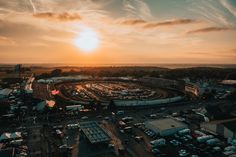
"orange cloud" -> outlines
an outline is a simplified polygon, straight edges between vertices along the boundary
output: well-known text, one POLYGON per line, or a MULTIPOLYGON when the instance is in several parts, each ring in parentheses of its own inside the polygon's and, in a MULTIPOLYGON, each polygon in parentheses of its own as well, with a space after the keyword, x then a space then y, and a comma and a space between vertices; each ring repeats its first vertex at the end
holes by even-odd
POLYGON ((47 12, 43 12, 41 13, 37 13, 33 14, 34 17, 39 18, 47 19, 51 20, 66 21, 71 21, 80 20, 82 19, 80 15, 76 13, 71 13, 65 12, 61 13, 47 12))
POLYGON ((147 23, 147 21, 140 19, 128 19, 130 20, 126 20, 121 23, 121 24, 128 25, 134 25, 143 24, 147 23))
POLYGON ((172 20, 161 22, 149 23, 144 26, 144 28, 154 28, 160 26, 170 26, 175 25, 190 24, 200 22, 192 19, 174 19, 176 20, 172 20))
POLYGON ((194 30, 187 32, 187 34, 191 34, 202 33, 214 32, 227 31, 232 30, 236 30, 236 28, 232 27, 233 28, 229 27, 205 27, 207 28, 203 28, 194 30))
POLYGON ((160 22, 151 22, 140 19, 129 19, 124 21, 120 24, 129 25, 143 25, 143 28, 155 28, 161 26, 170 26, 175 25, 190 24, 199 22, 199 21, 191 19, 177 19, 171 20, 160 22))
POLYGON ((3 36, 0 36, 0 46, 14 45, 15 43, 16 42, 11 39, 3 36))

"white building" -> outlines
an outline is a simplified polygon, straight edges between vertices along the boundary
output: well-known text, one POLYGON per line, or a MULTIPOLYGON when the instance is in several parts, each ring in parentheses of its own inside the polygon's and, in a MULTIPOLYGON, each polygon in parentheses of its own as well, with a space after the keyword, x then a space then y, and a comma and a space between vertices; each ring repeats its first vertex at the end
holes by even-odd
POLYGON ((13 90, 8 88, 7 88, 0 90, 0 99, 2 99, 6 98, 11 94, 13 90))
POLYGON ((157 134, 161 136, 167 136, 172 135, 176 133, 181 130, 188 128, 187 125, 183 124, 183 123, 173 119, 169 118, 164 118, 166 119, 161 119, 149 121, 145 122, 146 129, 147 128, 151 130, 157 134))
POLYGON ((206 82, 199 82, 193 83, 189 81, 186 81, 185 79, 185 91, 191 93, 196 96, 200 96, 208 89, 212 89, 208 86, 210 85, 206 82))
POLYGON ((185 91, 191 93, 196 96, 199 96, 200 94, 200 88, 196 85, 188 83, 186 83, 185 86, 185 91))
POLYGON ((205 123, 201 124, 201 128, 207 131, 217 135, 220 135, 226 138, 236 138, 236 119, 231 119, 229 120, 218 121, 214 121, 207 123, 205 123))
POLYGON ((55 101, 51 100, 45 100, 41 102, 36 105, 35 109, 40 112, 43 112, 46 106, 51 107, 51 108, 54 107, 55 103, 55 101))
POLYGON ((34 82, 35 78, 34 79, 33 74, 27 81, 25 87, 25 89, 26 93, 31 94, 29 93, 33 93, 32 84, 34 82))
POLYGON ((80 111, 84 109, 84 106, 80 105, 69 105, 71 106, 66 106, 66 110, 69 111, 80 111))

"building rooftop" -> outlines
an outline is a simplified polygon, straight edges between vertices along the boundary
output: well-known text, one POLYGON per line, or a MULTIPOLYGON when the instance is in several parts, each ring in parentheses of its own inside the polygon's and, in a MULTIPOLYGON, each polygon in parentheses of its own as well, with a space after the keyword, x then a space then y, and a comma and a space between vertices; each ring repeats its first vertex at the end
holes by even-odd
POLYGON ((15 148, 10 148, 6 149, 0 150, 0 156, 3 157, 14 157, 15 155, 15 148))
POLYGON ((111 139, 104 129, 98 125, 98 123, 94 121, 91 121, 87 122, 81 122, 80 124, 80 128, 81 128, 85 135, 89 140, 92 144, 104 142, 107 142, 111 140, 111 139))
POLYGON ((159 129, 160 131, 169 129, 174 128, 186 127, 186 125, 180 122, 170 118, 164 118, 166 119, 161 119, 149 121, 147 122, 148 124, 153 126, 154 127, 159 129))
POLYGON ((12 89, 6 88, 1 90, 0 91, 0 95, 8 96, 12 91, 12 89))
POLYGON ((236 121, 235 120, 233 121, 223 123, 224 126, 233 132, 236 132, 236 121))
POLYGON ((217 125, 218 124, 219 125, 220 124, 232 131, 235 132, 236 132, 236 126, 235 128, 236 124, 236 118, 231 118, 233 119, 219 120, 212 121, 208 123, 203 123, 203 125, 206 124, 204 125, 213 124, 217 125))

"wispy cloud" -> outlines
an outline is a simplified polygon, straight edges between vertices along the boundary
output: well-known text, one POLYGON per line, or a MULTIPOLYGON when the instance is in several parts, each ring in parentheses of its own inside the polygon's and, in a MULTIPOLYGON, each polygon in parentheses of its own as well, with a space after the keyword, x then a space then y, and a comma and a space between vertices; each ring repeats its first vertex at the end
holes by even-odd
POLYGON ((152 18, 152 14, 150 9, 148 5, 143 1, 145 0, 136 0, 137 6, 141 14, 141 18, 148 18, 146 19, 152 18))
POLYGON ((203 33, 216 32, 227 31, 234 30, 235 32, 236 28, 234 27, 204 27, 206 28, 195 29, 197 30, 188 31, 187 34, 192 34, 203 33))
POLYGON ((233 51, 231 52, 236 53, 236 48, 231 50, 233 51))
POLYGON ((221 5, 219 1, 217 0, 197 0, 192 2, 191 7, 188 8, 189 11, 194 12, 194 13, 199 15, 202 16, 203 19, 207 20, 212 23, 223 26, 231 26, 232 24, 232 22, 228 17, 225 11, 223 10, 221 5))
POLYGON ((71 21, 80 20, 82 19, 80 15, 77 13, 71 13, 65 12, 61 13, 49 12, 44 12, 40 13, 36 13, 32 15, 37 18, 42 18, 51 20, 66 21, 71 21))
POLYGON ((207 51, 209 52, 191 52, 190 54, 194 56, 205 56, 218 57, 222 57, 220 58, 225 57, 231 57, 229 58, 234 57, 236 57, 236 55, 233 50, 222 50, 224 51, 219 51, 211 52, 207 51))
POLYGON ((123 5, 124 9, 126 12, 128 17, 133 18, 135 18, 150 19, 152 18, 152 14, 150 9, 148 5, 142 0, 123 0, 123 5))
POLYGON ((41 42, 36 41, 36 42, 29 43, 29 46, 40 47, 45 47, 50 46, 48 44, 41 42))
POLYGON ((231 5, 229 1, 225 0, 220 0, 220 3, 232 14, 236 17, 236 8, 232 5, 231 5))
MULTIPOLYGON (((161 57, 168 59, 162 62, 174 61, 173 62, 191 61, 210 62, 208 61, 234 63, 233 57, 229 57, 223 61, 221 56, 213 56, 218 51, 223 52, 228 49, 235 49, 234 37, 235 31, 230 31, 235 24, 232 8, 223 3, 230 4, 230 0, 188 0, 178 1, 138 0, 68 0, 65 4, 64 0, 0 0, 0 37, 0 45, 8 45, 16 43, 16 46, 1 46, 1 52, 5 52, 7 57, 0 57, 0 61, 5 62, 14 60, 6 53, 11 52, 16 55, 15 60, 18 61, 19 51, 26 55, 31 62, 33 56, 36 60, 41 61, 39 55, 44 54, 51 54, 51 59, 55 56, 71 56, 75 54, 80 55, 79 51, 74 45, 74 40, 78 38, 80 33, 83 29, 88 27, 97 32, 101 41, 100 47, 95 55, 103 54, 118 61, 120 55, 120 61, 126 60, 135 61, 134 57, 129 57, 137 55, 141 62, 156 62, 161 61, 161 57), (215 38, 215 34, 205 32, 218 32, 223 31, 221 38, 215 38), (187 35, 185 31, 189 31, 188 34, 206 33, 205 35, 187 35), (201 52, 210 52, 199 54, 191 54, 192 51, 201 52), (192 60, 182 59, 184 58, 191 58, 192 60)), ((104 62, 104 58, 100 57, 99 61, 104 62)), ((83 57, 75 60, 82 60, 87 59, 83 57)), ((59 61, 69 60, 71 59, 64 59, 59 61)), ((221 55, 227 55, 225 52, 221 55)))
POLYGON ((177 19, 169 20, 158 22, 153 22, 147 21, 140 19, 126 19, 128 20, 123 20, 123 21, 119 23, 125 25, 137 25, 147 29, 155 28, 161 26, 170 26, 179 25, 190 24, 199 23, 200 21, 192 19, 177 19))
POLYGON ((162 22, 159 22, 149 23, 144 26, 144 28, 153 28, 161 26, 169 26, 178 25, 187 24, 198 23, 199 21, 191 19, 173 19, 175 20, 170 20, 162 22))
POLYGON ((36 14, 36 10, 37 12, 34 2, 33 4, 33 0, 29 0, 31 6, 32 6, 34 14, 35 12, 36 14))
POLYGON ((7 46, 12 45, 10 46, 15 45, 15 41, 13 41, 13 40, 9 38, 4 36, 0 36, 0 46, 7 46))
POLYGON ((146 24, 147 22, 147 21, 140 19, 126 19, 128 20, 124 20, 120 23, 122 24, 127 25, 133 25, 146 24))

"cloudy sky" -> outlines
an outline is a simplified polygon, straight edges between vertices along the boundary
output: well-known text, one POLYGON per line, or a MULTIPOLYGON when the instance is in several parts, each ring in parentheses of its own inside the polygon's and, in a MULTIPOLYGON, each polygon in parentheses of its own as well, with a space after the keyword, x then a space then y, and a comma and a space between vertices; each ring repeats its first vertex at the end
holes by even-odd
POLYGON ((91 64, 151 64, 170 63, 231 64, 236 63, 236 0, 0 0, 0 63, 57 63, 90 65, 91 64), (89 52, 84 50, 78 40, 92 48, 89 52), (87 40, 87 35, 93 37, 87 40))

